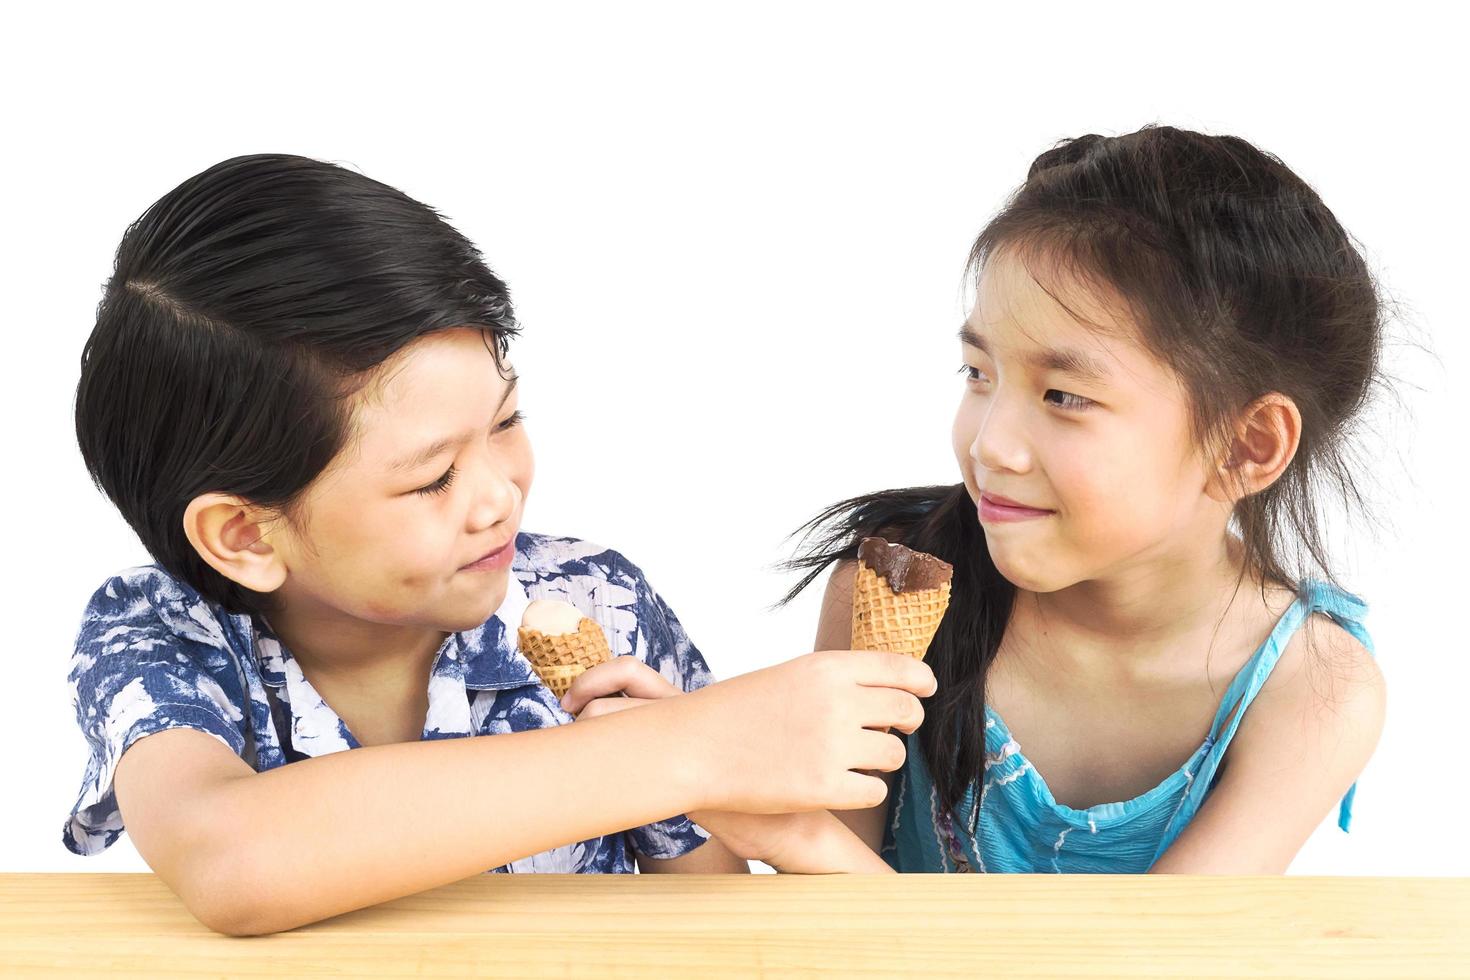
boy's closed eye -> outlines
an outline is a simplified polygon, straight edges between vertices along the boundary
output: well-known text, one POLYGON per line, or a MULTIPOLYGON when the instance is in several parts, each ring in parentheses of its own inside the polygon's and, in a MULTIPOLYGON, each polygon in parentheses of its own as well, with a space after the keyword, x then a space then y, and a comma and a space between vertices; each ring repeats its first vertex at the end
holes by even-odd
MULTIPOLYGON (((457 471, 452 464, 441 477, 429 484, 414 490, 416 494, 426 496, 445 492, 452 484, 457 471)), ((508 431, 525 421, 525 414, 518 409, 496 426, 496 433, 508 431)))

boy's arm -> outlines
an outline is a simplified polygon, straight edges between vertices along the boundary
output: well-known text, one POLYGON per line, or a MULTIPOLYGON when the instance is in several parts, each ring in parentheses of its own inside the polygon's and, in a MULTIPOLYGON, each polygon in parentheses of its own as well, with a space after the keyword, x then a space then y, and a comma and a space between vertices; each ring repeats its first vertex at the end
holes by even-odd
POLYGON ((1219 780, 1192 821, 1149 871, 1156 873, 1228 874, 1283 874, 1304 843, 1361 772, 1378 742, 1385 715, 1384 681, 1370 653, 1341 627, 1315 617, 1291 640, 1264 688, 1246 713, 1227 752, 1219 780))
POLYGON ((198 730, 170 729, 139 738, 122 755, 112 782, 124 820, 141 854, 202 922, 223 933, 250 934, 281 930, 450 882, 540 851, 701 809, 806 810, 829 805, 867 805, 882 786, 854 771, 900 764, 901 742, 868 729, 871 725, 914 726, 920 714, 917 698, 933 691, 933 673, 903 657, 844 653, 807 656, 637 710, 552 728, 502 735, 373 746, 316 757, 257 774, 217 738, 198 730))
POLYGON ((447 883, 550 848, 664 818, 686 809, 695 795, 688 762, 670 755, 652 771, 640 744, 668 744, 667 717, 638 711, 639 716, 514 734, 373 746, 312 758, 258 774, 214 737, 192 729, 172 729, 142 738, 119 761, 114 784, 124 822, 141 855, 201 921, 217 931, 239 935, 279 931, 447 883))

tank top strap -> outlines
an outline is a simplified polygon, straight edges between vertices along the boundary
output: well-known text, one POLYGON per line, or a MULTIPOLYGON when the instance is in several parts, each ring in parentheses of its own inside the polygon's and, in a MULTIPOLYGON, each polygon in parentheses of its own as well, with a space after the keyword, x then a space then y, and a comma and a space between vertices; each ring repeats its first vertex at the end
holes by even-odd
POLYGON ((1307 580, 1302 583, 1296 599, 1279 620, 1266 640, 1235 677, 1222 699, 1210 729, 1210 739, 1222 753, 1234 736, 1247 709, 1264 686, 1293 636, 1313 613, 1324 612, 1372 652, 1372 641, 1361 620, 1368 608, 1361 599, 1327 583, 1316 580, 1307 580))
MULTIPOLYGON (((1212 786, 1219 767, 1247 709, 1264 686, 1292 637, 1313 613, 1324 612, 1362 644, 1371 654, 1374 650, 1371 639, 1362 621, 1368 607, 1362 599, 1323 581, 1309 579, 1302 582, 1297 597, 1250 660, 1239 671, 1226 691, 1212 724, 1206 745, 1210 747, 1199 769, 1194 775, 1156 856, 1160 856, 1202 804, 1212 786)), ((1338 825, 1344 832, 1349 829, 1356 787, 1354 783, 1340 803, 1338 825)))

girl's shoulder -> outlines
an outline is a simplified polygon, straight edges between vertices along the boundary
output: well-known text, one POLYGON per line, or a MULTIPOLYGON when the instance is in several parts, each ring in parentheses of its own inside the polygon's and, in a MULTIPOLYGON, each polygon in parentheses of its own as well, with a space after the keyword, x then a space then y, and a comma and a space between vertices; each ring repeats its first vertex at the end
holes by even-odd
POLYGON ((1278 619, 1266 647, 1279 647, 1279 656, 1261 688, 1261 698, 1326 703, 1338 695, 1382 686, 1383 679, 1374 656, 1371 640, 1363 622, 1368 606, 1362 599, 1331 584, 1316 580, 1306 580, 1294 594, 1291 606, 1278 619))
POLYGON ((1357 597, 1328 586, 1313 583, 1303 588, 1299 623, 1286 637, 1276 636, 1267 642, 1280 644, 1279 657, 1267 675, 1252 706, 1243 716, 1232 751, 1237 767, 1248 758, 1261 760, 1263 766, 1279 765, 1282 746, 1301 744, 1367 758, 1381 731, 1386 707, 1386 684, 1360 617, 1367 607, 1357 597))

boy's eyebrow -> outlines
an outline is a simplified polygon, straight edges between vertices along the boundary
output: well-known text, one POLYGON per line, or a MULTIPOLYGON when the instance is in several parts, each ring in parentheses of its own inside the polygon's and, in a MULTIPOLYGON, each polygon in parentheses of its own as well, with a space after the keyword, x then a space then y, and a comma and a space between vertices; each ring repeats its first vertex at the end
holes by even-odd
MULTIPOLYGON (((1082 380, 1100 382, 1107 381, 1111 375, 1103 364, 1084 352, 1073 349, 1059 348, 1050 348, 1028 354, 1027 362, 1040 369, 1065 373, 1082 380)), ((958 336, 963 343, 993 356, 990 346, 985 337, 967 323, 961 326, 958 336)))
MULTIPOLYGON (((469 440, 472 433, 463 433, 457 436, 440 439, 408 457, 403 458, 389 465, 392 472, 410 471, 416 469, 437 457, 447 449, 460 445, 469 440)), ((518 375, 512 375, 495 410, 496 415, 504 405, 519 381, 518 375)))

